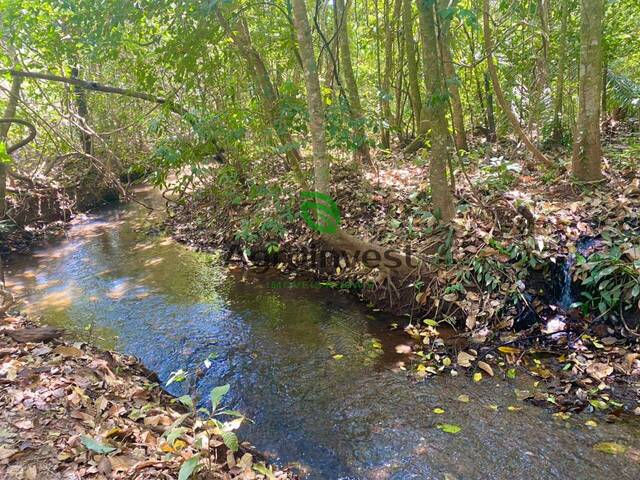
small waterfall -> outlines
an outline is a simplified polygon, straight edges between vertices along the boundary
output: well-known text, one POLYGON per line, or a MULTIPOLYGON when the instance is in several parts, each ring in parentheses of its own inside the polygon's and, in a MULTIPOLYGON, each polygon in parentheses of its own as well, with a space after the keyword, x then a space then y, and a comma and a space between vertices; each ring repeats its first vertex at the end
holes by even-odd
POLYGON ((572 271, 575 264, 576 258, 575 254, 570 254, 567 258, 562 267, 560 282, 560 291, 558 301, 558 306, 567 311, 576 300, 572 292, 573 288, 572 271))
POLYGON ((598 247, 599 242, 597 238, 584 236, 576 242, 576 253, 572 253, 567 257, 558 276, 556 304, 564 310, 570 309, 572 304, 578 301, 573 283, 572 275, 576 260, 576 254, 582 255, 586 257, 590 255, 594 249, 598 247))

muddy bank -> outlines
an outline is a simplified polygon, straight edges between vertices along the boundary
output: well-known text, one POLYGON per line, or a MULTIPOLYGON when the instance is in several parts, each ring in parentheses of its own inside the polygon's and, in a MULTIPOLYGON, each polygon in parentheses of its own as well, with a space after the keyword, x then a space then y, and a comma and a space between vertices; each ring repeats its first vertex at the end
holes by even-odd
MULTIPOLYGON (((230 436, 234 425, 215 422, 194 414, 187 397, 177 399, 168 394, 156 383, 158 378, 132 357, 97 348, 50 331, 49 340, 39 341, 42 331, 24 317, 18 315, 0 319, 0 404, 3 410, 0 419, 0 477, 14 480, 47 479, 141 479, 176 478, 180 470, 193 469, 205 472, 209 478, 231 479, 296 478, 292 473, 265 466, 263 457, 247 443, 239 443, 230 436)), ((220 395, 220 404, 224 405, 224 397, 220 395)))

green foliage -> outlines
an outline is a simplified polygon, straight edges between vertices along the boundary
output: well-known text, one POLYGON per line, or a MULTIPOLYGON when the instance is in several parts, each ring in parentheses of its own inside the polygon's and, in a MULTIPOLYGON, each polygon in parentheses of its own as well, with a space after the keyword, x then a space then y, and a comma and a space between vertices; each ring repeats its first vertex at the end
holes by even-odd
POLYGON ((0 142, 0 164, 4 164, 6 165, 11 164, 12 160, 10 156, 7 152, 7 148, 5 143, 4 142, 0 142))
POLYGON ((508 160, 501 156, 491 158, 488 164, 482 165, 481 169, 483 173, 483 180, 481 186, 489 190, 505 191, 511 188, 518 177, 522 170, 522 165, 518 162, 508 160))
POLYGON ((594 310, 601 315, 620 312, 640 306, 640 245, 637 241, 637 235, 629 236, 619 231, 609 230, 603 234, 603 242, 605 247, 602 251, 598 251, 587 257, 577 254, 576 263, 576 274, 582 288, 583 306, 584 311, 594 310))
POLYGON ((81 441, 82 445, 86 447, 89 450, 97 454, 105 455, 112 452, 116 450, 116 448, 105 445, 88 436, 82 436, 81 441))
POLYGON ((611 105, 617 107, 624 109, 629 114, 639 113, 640 109, 640 84, 632 79, 623 75, 618 74, 611 70, 607 71, 607 87, 609 96, 608 100, 611 105))

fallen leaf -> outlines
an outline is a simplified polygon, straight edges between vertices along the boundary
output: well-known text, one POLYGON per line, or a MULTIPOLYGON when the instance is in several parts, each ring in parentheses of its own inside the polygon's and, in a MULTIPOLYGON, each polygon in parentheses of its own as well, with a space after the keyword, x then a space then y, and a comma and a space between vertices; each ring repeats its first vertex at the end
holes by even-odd
POLYGON ((593 449, 597 451, 609 454, 616 455, 625 453, 627 451, 627 447, 623 445, 613 442, 599 442, 593 446, 593 449))
POLYGON ((479 361, 478 363, 478 367, 484 371, 489 375, 493 377, 494 375, 494 373, 490 365, 483 361, 479 361))
POLYGON ((610 365, 598 362, 593 362, 587 366, 586 372, 592 377, 597 380, 602 380, 607 377, 613 372, 614 368, 610 365))
POLYGON ((461 427, 457 425, 453 424, 448 424, 444 423, 446 424, 439 424, 438 423, 437 428, 444 432, 452 434, 455 434, 461 431, 461 427))
POLYGON ((395 350, 397 353, 402 354, 410 354, 411 352, 412 351, 410 346, 409 345, 401 344, 400 345, 396 345, 395 350))
POLYGON ((469 368, 471 365, 471 363, 476 357, 466 352, 462 351, 458 353, 457 360, 458 365, 463 366, 461 367, 469 368))
POLYGON ((116 448, 105 445, 88 436, 81 436, 81 443, 88 449, 95 453, 105 455, 112 452, 116 450, 116 448))

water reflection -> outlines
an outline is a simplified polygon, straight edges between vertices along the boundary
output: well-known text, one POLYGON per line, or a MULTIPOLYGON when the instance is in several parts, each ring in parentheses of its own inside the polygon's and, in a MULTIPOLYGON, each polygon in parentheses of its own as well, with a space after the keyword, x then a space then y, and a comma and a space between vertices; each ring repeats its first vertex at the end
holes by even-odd
MULTIPOLYGON (((614 474, 618 479, 639 479, 638 464, 625 457, 613 457, 590 450, 597 441, 616 441, 638 449, 638 428, 629 424, 606 425, 590 430, 580 420, 558 421, 542 410, 525 405, 515 414, 506 408, 516 402, 512 385, 489 379, 477 385, 465 378, 439 378, 414 386, 403 374, 391 371, 399 359, 393 347, 405 338, 390 332, 352 299, 324 289, 271 288, 270 277, 231 273, 216 266, 213 256, 189 251, 167 239, 146 235, 150 220, 143 208, 132 207, 106 211, 76 224, 70 231, 67 239, 28 257, 16 258, 9 266, 8 281, 32 314, 41 316, 47 323, 68 327, 105 345, 137 356, 164 381, 178 368, 192 371, 209 357, 213 363, 197 386, 203 398, 213 386, 231 383, 230 406, 246 412, 256 423, 246 425, 244 433, 262 450, 272 452, 284 462, 296 460, 310 467, 310 478, 435 479, 573 478, 598 479, 614 474), (442 421, 461 425, 462 431, 454 436, 434 428, 442 421), (464 392, 472 401, 464 404, 455 399, 464 392), (434 415, 433 407, 445 408, 445 415, 434 415)), ((172 393, 183 393, 184 385, 171 385, 172 393)))

